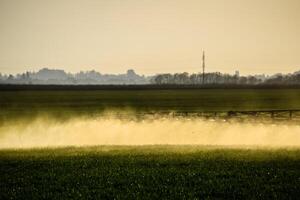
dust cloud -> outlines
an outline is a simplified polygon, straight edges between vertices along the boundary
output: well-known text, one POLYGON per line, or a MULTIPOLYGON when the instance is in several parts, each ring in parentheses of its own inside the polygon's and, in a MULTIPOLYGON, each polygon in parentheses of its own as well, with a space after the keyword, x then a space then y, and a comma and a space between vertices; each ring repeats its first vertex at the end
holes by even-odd
POLYGON ((278 124, 244 123, 234 122, 211 121, 200 119, 172 118, 159 117, 152 119, 135 120, 125 119, 120 119, 113 117, 74 118, 64 121, 55 120, 48 117, 39 117, 29 122, 8 122, 1 125, 0 130, 0 148, 21 148, 44 147, 74 146, 97 145, 141 145, 164 144, 180 144, 207 145, 246 145, 282 147, 283 146, 300 146, 300 126, 296 125, 278 124))

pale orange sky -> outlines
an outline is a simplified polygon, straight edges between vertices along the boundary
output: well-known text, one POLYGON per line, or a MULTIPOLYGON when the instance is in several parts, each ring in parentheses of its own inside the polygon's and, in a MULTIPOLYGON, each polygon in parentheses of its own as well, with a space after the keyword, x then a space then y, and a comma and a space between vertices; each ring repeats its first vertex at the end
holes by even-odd
POLYGON ((37 70, 43 67, 64 69, 68 72, 74 72, 94 69, 103 73, 123 73, 131 67, 141 74, 153 74, 167 72, 201 72, 201 58, 202 50, 206 50, 207 58, 207 70, 233 73, 236 69, 240 70, 241 74, 272 73, 281 72, 285 73, 300 70, 300 0, 294 0, 131 0, 0 0, 0 73, 16 73, 28 70, 37 70))

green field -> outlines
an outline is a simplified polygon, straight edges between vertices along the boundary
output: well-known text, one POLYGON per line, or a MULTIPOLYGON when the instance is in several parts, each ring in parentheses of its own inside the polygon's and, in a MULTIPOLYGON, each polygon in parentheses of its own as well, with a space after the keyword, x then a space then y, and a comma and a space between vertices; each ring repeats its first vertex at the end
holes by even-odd
MULTIPOLYGON (((269 149, 263 148, 256 149, 247 147, 199 146, 113 146, 77 147, 30 149, 0 149, 0 199, 217 199, 298 199, 300 195, 300 148, 296 147, 288 149, 280 148, 269 149)), ((45 114, 53 117, 51 119, 70 118, 83 115, 92 116, 107 111, 130 111, 137 112, 158 111, 208 111, 300 109, 300 89, 178 89, 118 90, 65 90, 56 91, 52 90, 42 91, 34 90, 24 91, 0 91, 0 122, 10 121, 9 125, 13 126, 17 119, 29 126, 32 118, 45 114)), ((4 127, 7 123, 0 123, 0 128, 4 127)))
POLYGON ((0 155, 0 199, 202 199, 206 198, 247 199, 297 199, 300 194, 300 150, 290 149, 246 149, 214 147, 186 146, 145 146, 141 147, 115 146, 100 146, 95 147, 48 149, 14 150, 1 150, 0 155))
POLYGON ((130 110, 139 112, 150 111, 218 111, 241 110, 287 109, 300 109, 300 89, 189 89, 153 90, 108 90, 62 91, 0 91, 0 116, 5 117, 11 116, 28 115, 42 113, 61 115, 87 114, 89 115, 109 110, 130 110))

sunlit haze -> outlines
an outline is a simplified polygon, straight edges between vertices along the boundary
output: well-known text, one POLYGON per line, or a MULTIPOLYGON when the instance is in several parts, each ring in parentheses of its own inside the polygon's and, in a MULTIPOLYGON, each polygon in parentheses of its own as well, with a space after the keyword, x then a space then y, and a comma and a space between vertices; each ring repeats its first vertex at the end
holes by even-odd
POLYGON ((123 73, 130 68, 135 69, 137 73, 146 75, 167 72, 201 72, 201 54, 205 49, 207 57, 207 71, 217 71, 231 73, 238 69, 241 74, 250 74, 263 73, 272 74, 278 72, 286 73, 295 71, 300 69, 300 0, 294 0, 155 0, 27 0, 0 0, 0 73, 14 73, 28 71, 35 71, 44 67, 63 69, 68 72, 75 72, 94 69, 102 73, 123 73))
POLYGON ((141 121, 135 121, 126 119, 121 120, 113 117, 106 117, 90 119, 77 118, 61 123, 48 117, 44 118, 40 117, 28 123, 28 121, 8 122, 4 126, 0 127, 0 148, 24 148, 66 146, 105 145, 153 145, 158 144, 162 145, 166 144, 173 145, 227 145, 225 146, 237 145, 241 148, 249 148, 249 146, 264 147, 296 147, 300 145, 299 125, 279 124, 230 123, 222 121, 207 121, 200 119, 166 118, 157 117, 156 119, 145 119, 141 121))

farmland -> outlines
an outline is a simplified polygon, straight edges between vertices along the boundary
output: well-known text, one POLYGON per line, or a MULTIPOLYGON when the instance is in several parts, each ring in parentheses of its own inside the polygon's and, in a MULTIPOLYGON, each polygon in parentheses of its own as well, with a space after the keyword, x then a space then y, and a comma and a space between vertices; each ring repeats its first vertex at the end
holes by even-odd
POLYGON ((0 145, 5 148, 0 149, 0 199, 214 199, 218 198, 233 199, 297 199, 300 194, 300 172, 299 127, 296 123, 290 126, 284 122, 279 125, 249 124, 225 122, 220 123, 216 121, 210 122, 199 119, 165 119, 161 118, 138 121, 96 118, 106 112, 113 111, 127 112, 131 115, 139 112, 186 111, 197 111, 202 112, 300 109, 300 89, 158 89, 137 89, 61 90, 0 90, 0 145), (276 143, 276 146, 263 146, 276 143))
POLYGON ((246 199, 254 198, 267 199, 297 199, 300 194, 300 151, 296 149, 248 149, 236 147, 182 146, 100 146, 93 147, 46 149, 12 150, 0 150, 0 175, 1 179, 0 186, 1 190, 0 195, 1 199, 118 199, 200 199, 207 198, 246 199))
POLYGON ((300 89, 184 89, 178 90, 174 89, 166 90, 155 89, 149 90, 120 90, 62 90, 57 91, 53 90, 41 91, 40 90, 20 91, 0 91, 0 117, 5 119, 10 116, 14 117, 35 115, 40 113, 59 116, 90 115, 112 110, 129 110, 135 112, 141 112, 152 111, 156 112, 163 111, 218 111, 241 110, 293 109, 300 109, 300 89))

